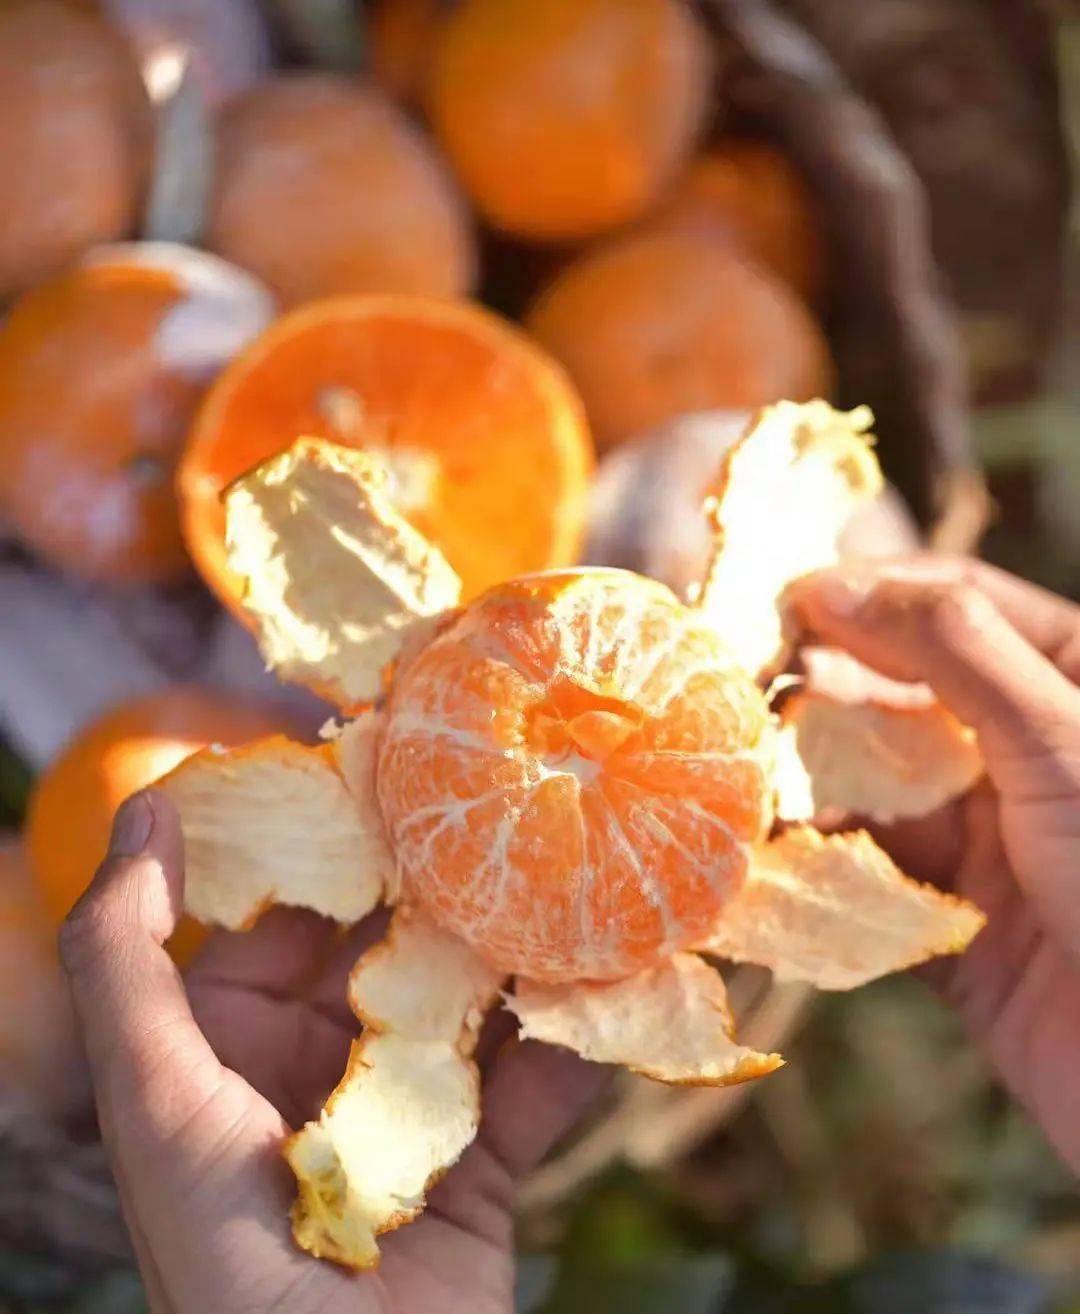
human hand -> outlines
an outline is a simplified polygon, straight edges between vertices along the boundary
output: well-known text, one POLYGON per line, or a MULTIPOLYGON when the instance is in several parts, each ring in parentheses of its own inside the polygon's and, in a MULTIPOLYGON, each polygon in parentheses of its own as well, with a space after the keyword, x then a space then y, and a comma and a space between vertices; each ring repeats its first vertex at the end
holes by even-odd
POLYGON ((422 1219, 384 1238, 379 1272, 356 1276, 302 1254, 291 1241, 287 1213, 294 1185, 279 1150, 287 1131, 315 1114, 341 1073, 358 1025, 345 1004, 347 970, 381 929, 379 915, 344 936, 325 920, 294 910, 273 910, 246 934, 220 933, 209 942, 184 983, 162 947, 180 915, 183 884, 182 839, 175 811, 164 796, 149 790, 130 799, 118 813, 109 856, 62 930, 61 948, 89 1058, 101 1126, 153 1314, 229 1314, 288 1309, 291 1314, 411 1314, 436 1310, 491 1314, 513 1305, 513 1210, 515 1180, 532 1167, 603 1086, 605 1071, 563 1051, 529 1042, 502 1044, 498 1017, 481 1037, 481 1064, 487 1054, 482 1131, 460 1162, 432 1192, 422 1219))
POLYGON ((988 914, 988 925, 965 954, 930 969, 1018 1098, 1028 1107, 1067 1162, 1080 1170, 1080 789, 1080 608, 980 562, 919 555, 897 561, 854 563, 808 576, 790 588, 789 603, 794 618, 818 640, 844 649, 881 673, 905 681, 926 681, 946 707, 975 730, 986 767, 986 778, 970 795, 935 815, 874 831, 904 869, 970 899, 988 914))

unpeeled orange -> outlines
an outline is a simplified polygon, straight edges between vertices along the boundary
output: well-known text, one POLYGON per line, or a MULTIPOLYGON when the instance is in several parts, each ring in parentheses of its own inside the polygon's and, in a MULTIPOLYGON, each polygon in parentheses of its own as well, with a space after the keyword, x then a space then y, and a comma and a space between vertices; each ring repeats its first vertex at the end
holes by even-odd
POLYGON ((228 603, 236 603, 239 586, 225 567, 222 491, 231 481, 289 445, 300 434, 376 451, 390 467, 392 499, 400 511, 443 550, 471 597, 503 576, 574 560, 582 531, 593 454, 579 399, 561 369, 512 325, 470 303, 402 296, 369 296, 318 301, 281 319, 222 375, 201 409, 179 470, 179 487, 187 545, 206 579, 228 603))
POLYGON ((168 244, 131 243, 97 249, 76 266, 23 296, 0 327, 0 511, 26 544, 50 562, 75 575, 115 582, 154 581, 176 577, 188 568, 175 508, 173 471, 193 413, 210 377, 226 358, 268 321, 272 312, 269 296, 249 277, 208 255, 168 244))
POLYGON ((820 294, 824 279, 825 257, 821 218, 806 183, 792 162, 773 145, 753 140, 733 138, 721 142, 693 162, 649 220, 653 223, 691 228, 731 242, 811 302, 820 294))
POLYGON ((800 298, 769 272, 745 259, 735 248, 699 231, 660 227, 631 233, 589 251, 567 266, 541 294, 526 317, 526 327, 565 366, 581 392, 598 445, 605 449, 689 412, 752 408, 781 399, 804 400, 830 392, 832 375, 828 349, 821 328, 800 298))
POLYGON ((150 111, 138 68, 123 40, 93 11, 58 0, 9 0, 0 7, 0 153, 5 177, 0 193, 0 299, 35 284, 93 245, 126 235, 134 227, 150 161, 150 111))
MULTIPOLYGON (((125 702, 84 727, 37 780, 28 809, 26 836, 29 859, 49 919, 58 927, 86 887, 106 852, 114 812, 124 799, 148 785, 208 743, 236 745, 281 729, 281 718, 234 697, 179 686, 125 702)), ((205 933, 197 923, 185 917, 168 945, 176 961, 184 963, 201 943, 205 933)))
POLYGON ((469 291, 476 273, 472 224, 452 177, 424 135, 380 89, 330 74, 292 73, 269 78, 227 106, 220 123, 217 178, 206 239, 208 247, 257 275, 288 305, 337 293, 398 292, 449 296, 469 291))
POLYGON ((608 230, 640 215, 689 158, 707 111, 712 64, 710 44, 689 3, 679 0, 464 0, 450 12, 435 41, 427 103, 436 131, 470 196, 491 225, 526 238, 549 240, 578 239, 608 230))

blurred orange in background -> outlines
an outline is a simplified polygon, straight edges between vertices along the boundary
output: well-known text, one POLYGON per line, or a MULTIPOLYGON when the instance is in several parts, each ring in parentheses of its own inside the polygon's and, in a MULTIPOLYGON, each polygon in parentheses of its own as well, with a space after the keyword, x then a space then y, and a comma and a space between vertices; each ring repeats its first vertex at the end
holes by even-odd
POLYGON ((658 224, 689 228, 733 243, 811 302, 824 290, 825 254, 820 215, 804 179, 789 159, 773 145, 759 141, 733 138, 721 141, 697 158, 680 178, 650 220, 658 224))
POLYGON ((0 299, 29 287, 52 274, 94 244, 125 236, 134 230, 152 156, 150 110, 137 65, 125 41, 88 7, 57 0, 6 0, 0 7, 0 157, 5 171, 0 196, 0 299))
POLYGON ((594 235, 640 216, 690 157, 710 105, 712 48, 689 5, 671 0, 461 0, 436 34, 427 104, 438 137, 479 212, 495 227, 528 239, 568 241, 594 235))
POLYGON ((568 265, 541 294, 526 317, 526 328, 565 366, 581 392, 598 447, 608 448, 684 414, 710 410, 752 408, 780 398, 799 401, 830 394, 833 371, 824 334, 801 299, 767 270, 750 262, 734 247, 698 230, 656 227, 632 233, 593 248, 568 265))
POLYGON ((573 560, 581 542, 593 456, 580 400, 561 368, 508 321, 471 303, 390 295, 330 299, 305 306, 280 320, 223 374, 203 404, 180 469, 178 485, 188 546, 203 575, 226 602, 235 602, 238 587, 225 566, 221 492, 229 482, 305 434, 375 451, 389 465, 392 497, 400 511, 444 551, 469 597, 505 577, 573 560))
POLYGON ((252 279, 205 254, 163 244, 121 244, 89 254, 80 264, 22 296, 0 328, 0 508, 27 546, 55 565, 82 577, 121 582, 171 579, 188 569, 174 504, 173 471, 199 397, 220 364, 271 317, 271 299, 252 279))
MULTIPOLYGON (((27 812, 26 841, 30 863, 49 920, 58 927, 83 891, 106 853, 114 812, 127 797, 155 781, 194 752, 214 742, 230 747, 284 729, 282 717, 241 699, 191 687, 178 686, 128 701, 86 725, 36 781, 27 812)), ((206 929, 185 916, 168 944, 177 963, 187 962, 206 936, 206 929)))
POLYGON ((448 169, 424 135, 380 89, 328 73, 290 73, 269 78, 228 106, 220 120, 217 177, 206 238, 207 246, 259 276, 288 305, 323 296, 355 292, 405 292, 449 296, 469 290, 477 272, 471 220, 448 169))
POLYGON ((437 30, 446 12, 443 0, 377 0, 368 13, 367 38, 372 73, 378 82, 399 99, 408 104, 421 102, 426 91, 437 30))

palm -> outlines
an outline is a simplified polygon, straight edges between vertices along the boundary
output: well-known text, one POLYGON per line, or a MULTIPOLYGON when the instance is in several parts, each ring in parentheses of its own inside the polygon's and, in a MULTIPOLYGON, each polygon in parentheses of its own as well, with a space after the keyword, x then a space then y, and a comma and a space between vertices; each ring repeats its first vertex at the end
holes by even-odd
MULTIPOLYGON (((551 1122, 551 1090, 559 1089, 558 1133, 597 1084, 600 1075, 566 1055, 524 1047, 500 1065, 486 1099, 487 1107, 481 1138, 432 1194, 421 1221, 386 1238, 378 1279, 364 1286, 329 1265, 316 1265, 295 1251, 282 1221, 289 1176, 281 1163, 263 1165, 282 1180, 279 1199, 270 1204, 260 1245, 249 1254, 251 1279, 293 1294, 290 1310, 383 1310, 403 1314, 425 1310, 505 1311, 512 1307, 512 1207, 514 1177, 551 1135, 523 1144, 516 1124, 533 1101, 547 1101, 548 1109, 537 1109, 533 1123, 551 1122)), ((240 1119, 248 1137, 273 1144, 284 1130, 315 1116, 342 1071, 357 1025, 345 1002, 346 977, 363 948, 380 936, 385 920, 377 915, 344 937, 325 921, 306 913, 276 910, 245 935, 220 933, 209 943, 188 974, 187 987, 195 1017, 229 1075, 231 1092, 220 1104, 221 1119, 240 1119)), ((480 1050, 490 1055, 497 1046, 497 1021, 480 1050)), ((241 1269, 238 1286, 247 1287, 246 1273, 241 1269)))

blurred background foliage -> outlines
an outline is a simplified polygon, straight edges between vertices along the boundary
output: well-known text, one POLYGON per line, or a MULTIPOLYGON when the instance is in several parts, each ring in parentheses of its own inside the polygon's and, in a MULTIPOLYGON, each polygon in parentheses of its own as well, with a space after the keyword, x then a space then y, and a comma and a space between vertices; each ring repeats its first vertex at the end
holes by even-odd
MULTIPOLYGON (((929 989, 917 979, 894 978, 850 995, 820 996, 796 1038, 786 1046, 788 1068, 758 1087, 738 1117, 680 1161, 647 1173, 617 1165, 558 1204, 533 1208, 522 1218, 519 1307, 530 1314, 716 1312, 726 1314, 905 1313, 1080 1314, 1080 1197, 1028 1118, 1010 1102, 929 989)), ((1073 206, 1065 331, 1044 391, 1028 401, 982 407, 973 417, 974 441, 997 507, 983 548, 990 559, 1073 597, 1080 597, 1080 207, 1073 206)), ((145 1308, 136 1276, 122 1267, 88 1284, 59 1262, 12 1251, 0 1251, 0 1314, 133 1314, 145 1308)), ((1080 19, 1066 16, 1059 26, 1059 53, 1065 120, 1075 163, 1080 145, 1080 19)), ((20 825, 31 775, 15 754, 0 742, 0 827, 20 825)), ((339 20, 341 7, 328 4, 329 23, 339 20)))

